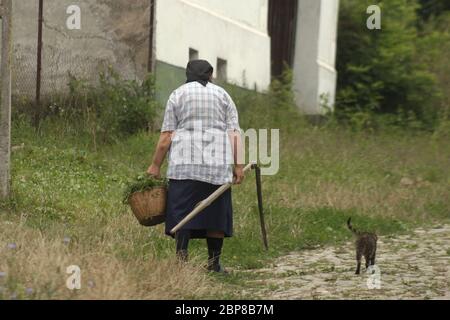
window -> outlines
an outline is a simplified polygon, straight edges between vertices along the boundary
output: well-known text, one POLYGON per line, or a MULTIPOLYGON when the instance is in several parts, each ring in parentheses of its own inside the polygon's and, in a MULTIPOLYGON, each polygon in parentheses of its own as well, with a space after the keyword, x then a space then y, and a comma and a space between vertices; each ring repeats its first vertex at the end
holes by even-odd
POLYGON ((196 60, 200 59, 199 58, 199 52, 197 50, 190 48, 189 49, 189 61, 196 60))
POLYGON ((223 59, 219 58, 217 60, 217 80, 224 82, 227 81, 227 61, 223 59))

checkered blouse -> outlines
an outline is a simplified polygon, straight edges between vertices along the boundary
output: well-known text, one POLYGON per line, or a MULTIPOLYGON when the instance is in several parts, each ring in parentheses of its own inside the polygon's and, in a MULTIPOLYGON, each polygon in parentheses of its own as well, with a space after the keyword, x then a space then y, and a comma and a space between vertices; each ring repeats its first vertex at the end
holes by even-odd
POLYGON ((174 131, 169 158, 168 178, 178 180, 194 180, 201 181, 216 185, 220 185, 232 182, 233 157, 228 132, 232 130, 240 130, 236 107, 232 99, 224 89, 209 82, 206 87, 197 82, 190 82, 176 89, 171 95, 167 104, 161 132, 174 131))

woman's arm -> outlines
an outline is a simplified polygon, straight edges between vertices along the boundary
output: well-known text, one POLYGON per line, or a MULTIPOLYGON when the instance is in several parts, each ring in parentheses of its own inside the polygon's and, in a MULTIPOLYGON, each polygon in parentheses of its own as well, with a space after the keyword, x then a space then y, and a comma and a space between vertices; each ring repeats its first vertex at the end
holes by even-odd
POLYGON ((240 131, 234 130, 229 132, 229 137, 231 141, 231 145, 233 154, 234 164, 234 168, 233 172, 234 178, 234 184, 241 184, 244 179, 244 170, 243 172, 244 164, 244 157, 241 136, 240 131))
POLYGON ((153 157, 153 161, 147 171, 148 174, 153 176, 157 178, 161 178, 160 170, 171 144, 172 140, 172 135, 173 131, 167 131, 161 133, 155 152, 153 157))

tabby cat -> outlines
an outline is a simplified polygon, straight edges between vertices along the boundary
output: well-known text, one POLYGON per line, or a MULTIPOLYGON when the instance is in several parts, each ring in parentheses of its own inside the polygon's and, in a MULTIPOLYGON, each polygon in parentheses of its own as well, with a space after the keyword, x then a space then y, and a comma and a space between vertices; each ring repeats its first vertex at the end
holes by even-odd
POLYGON ((354 229, 351 223, 351 216, 346 223, 348 227, 356 236, 356 255, 357 265, 356 274, 360 274, 361 260, 363 255, 365 257, 366 269, 371 266, 375 265, 375 261, 377 246, 377 242, 378 238, 375 233, 363 232, 358 231, 354 229))

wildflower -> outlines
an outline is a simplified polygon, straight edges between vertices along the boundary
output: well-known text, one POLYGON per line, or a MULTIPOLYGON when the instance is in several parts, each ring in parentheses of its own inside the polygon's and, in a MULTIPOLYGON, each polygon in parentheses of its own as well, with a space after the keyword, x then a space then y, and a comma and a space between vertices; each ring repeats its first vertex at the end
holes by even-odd
POLYGON ((7 245, 8 249, 9 249, 13 250, 17 248, 17 247, 16 243, 10 243, 7 245))

